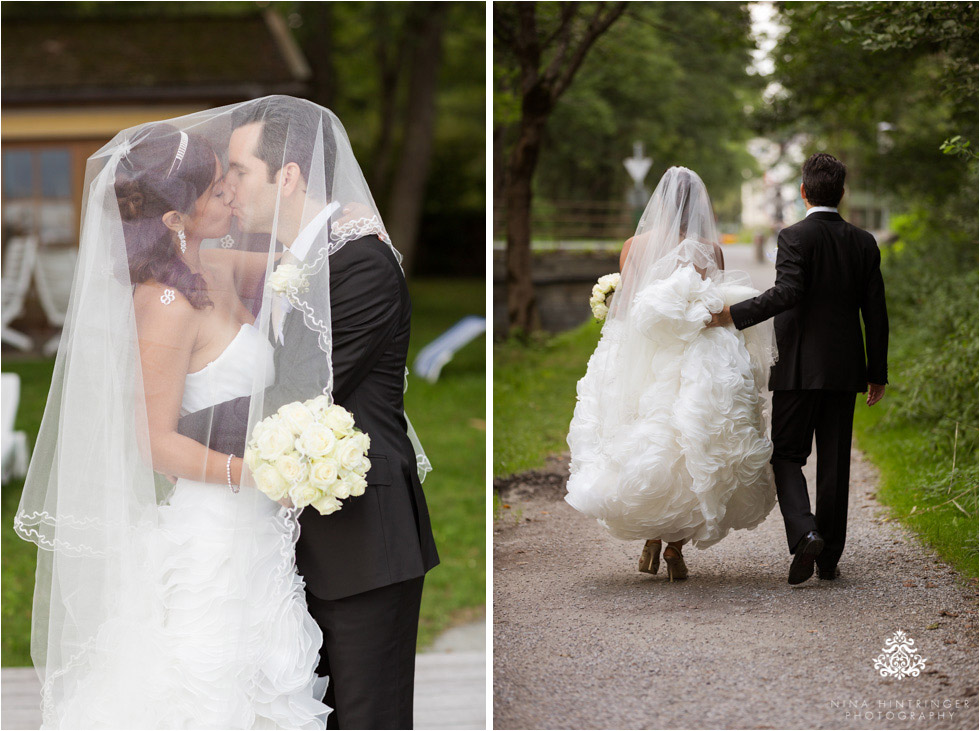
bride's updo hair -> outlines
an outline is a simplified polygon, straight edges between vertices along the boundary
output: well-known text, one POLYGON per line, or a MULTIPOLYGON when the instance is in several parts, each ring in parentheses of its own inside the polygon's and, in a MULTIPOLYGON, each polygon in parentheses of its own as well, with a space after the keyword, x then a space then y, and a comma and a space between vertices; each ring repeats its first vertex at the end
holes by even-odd
POLYGON ((166 123, 157 123, 143 130, 132 148, 121 160, 116 172, 115 191, 123 227, 131 280, 133 284, 154 280, 177 289, 198 309, 214 305, 207 294, 207 285, 202 276, 191 271, 180 255, 177 235, 164 225, 162 217, 171 210, 190 215, 196 202, 211 186, 215 173, 215 153, 209 142, 197 133, 186 133, 187 143, 182 155, 178 155, 184 138, 178 129, 166 123))

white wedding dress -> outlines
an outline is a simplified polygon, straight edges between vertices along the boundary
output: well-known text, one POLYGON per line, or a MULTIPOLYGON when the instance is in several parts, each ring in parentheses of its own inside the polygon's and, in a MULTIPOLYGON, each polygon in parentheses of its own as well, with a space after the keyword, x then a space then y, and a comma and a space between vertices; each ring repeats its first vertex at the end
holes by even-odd
POLYGON ((597 519, 613 536, 623 539, 689 540, 701 549, 720 541, 731 529, 752 528, 761 523, 777 502, 769 459, 773 448, 767 434, 767 407, 763 392, 767 378, 771 344, 753 329, 705 328, 710 313, 759 293, 742 285, 702 278, 691 264, 677 268, 670 276, 648 284, 635 295, 629 322, 609 320, 577 389, 578 399, 567 440, 573 455, 565 500, 578 510, 597 519), (599 397, 600 388, 612 386, 619 395, 613 404, 599 397))
MULTIPOLYGON (((299 530, 280 505, 248 487, 235 494, 226 486, 179 478, 168 501, 158 509, 158 523, 140 538, 134 573, 121 587, 118 612, 102 626, 96 641, 65 675, 73 689, 58 712, 58 728, 155 728, 240 729, 263 728, 300 729, 324 728, 329 708, 320 702, 328 680, 314 675, 322 639, 321 631, 307 610, 303 581, 295 571, 294 546, 299 530)), ((181 413, 190 413, 251 392, 254 364, 263 362, 271 383, 273 347, 257 328, 247 323, 215 361, 186 377, 181 413)))

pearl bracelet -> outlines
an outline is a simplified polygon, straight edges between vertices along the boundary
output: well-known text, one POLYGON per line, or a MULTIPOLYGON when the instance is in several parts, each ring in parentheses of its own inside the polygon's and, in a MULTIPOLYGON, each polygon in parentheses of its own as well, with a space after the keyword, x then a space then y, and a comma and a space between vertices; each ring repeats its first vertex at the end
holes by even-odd
POLYGON ((231 475, 231 461, 235 455, 229 454, 226 464, 226 470, 228 485, 233 493, 238 493, 240 489, 240 485, 233 485, 231 475))

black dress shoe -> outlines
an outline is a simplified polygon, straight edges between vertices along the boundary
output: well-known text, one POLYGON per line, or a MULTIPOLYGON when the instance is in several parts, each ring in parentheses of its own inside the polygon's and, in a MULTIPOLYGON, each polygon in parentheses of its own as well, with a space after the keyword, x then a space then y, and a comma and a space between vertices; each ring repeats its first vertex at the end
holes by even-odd
POLYGON ((798 543, 789 573, 788 584, 800 584, 813 576, 815 559, 824 548, 824 540, 817 531, 810 531, 798 543))
POLYGON ((840 572, 839 567, 835 565, 834 567, 830 568, 821 567, 818 563, 816 569, 818 579, 825 580, 834 580, 840 576, 840 572))

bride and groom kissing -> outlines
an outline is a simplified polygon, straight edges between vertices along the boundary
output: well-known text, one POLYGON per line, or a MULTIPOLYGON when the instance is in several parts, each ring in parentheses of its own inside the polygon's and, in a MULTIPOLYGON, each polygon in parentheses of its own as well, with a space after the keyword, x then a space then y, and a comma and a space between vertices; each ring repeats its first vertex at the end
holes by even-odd
POLYGON ((887 379, 888 322, 878 246, 873 235, 845 221, 838 212, 846 174, 845 164, 828 154, 818 152, 803 163, 800 192, 807 209, 805 219, 779 232, 775 284, 763 293, 752 288, 745 274, 727 270, 706 188, 694 172, 671 167, 660 182, 623 253, 621 283, 615 290, 599 343, 582 380, 568 438, 572 459, 566 501, 621 539, 645 539, 638 570, 658 573, 662 549, 670 581, 689 577, 680 546, 687 541, 702 549, 720 541, 732 529, 752 529, 763 521, 778 500, 792 557, 787 582, 800 585, 817 572, 820 579, 835 580, 845 543, 852 426, 856 392, 867 392, 868 407, 882 399, 887 379), (803 471, 815 438, 817 457, 816 511, 812 509, 803 471), (772 390, 771 410, 761 390, 772 390))
POLYGON ((31 653, 41 678, 45 728, 412 728, 416 639, 424 574, 439 562, 421 484, 429 465, 404 412, 403 397, 412 309, 405 278, 342 126, 330 111, 304 100, 277 95, 123 131, 88 161, 78 270, 48 403, 16 521, 19 535, 39 545, 31 653), (347 457, 325 468, 342 492, 323 509, 291 488, 271 497, 263 482, 275 464, 281 485, 314 485, 313 462, 286 465, 294 439, 300 452, 304 426, 314 422, 330 444, 357 430, 369 438, 365 479, 341 484, 347 457), (295 429, 285 450, 255 435, 271 414, 295 429), (249 244, 230 238, 232 216, 249 244), (328 403, 333 423, 309 404, 328 403))

